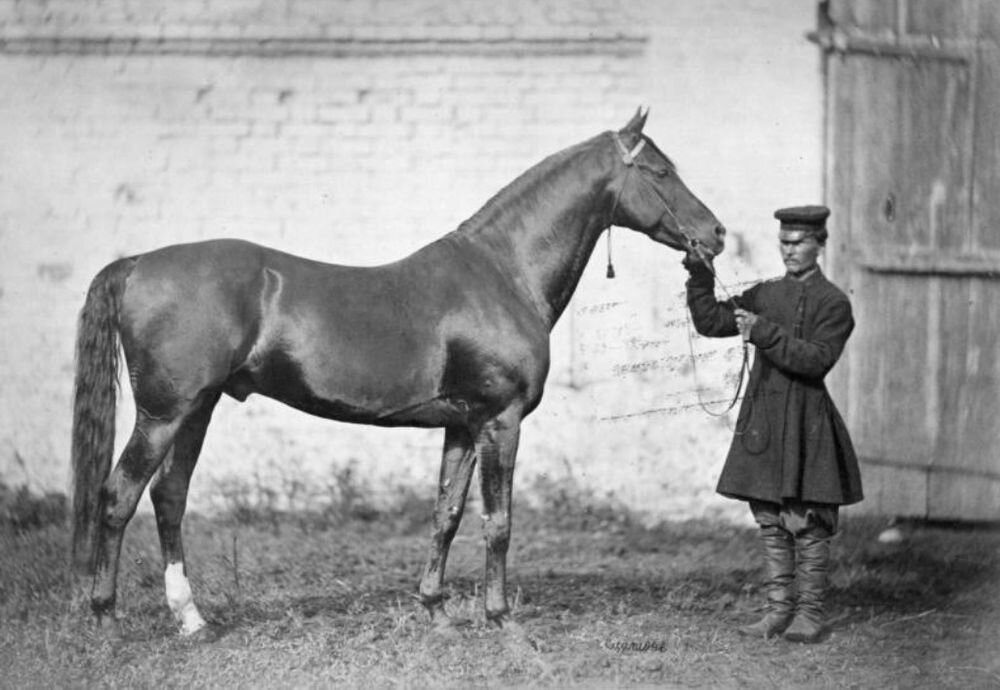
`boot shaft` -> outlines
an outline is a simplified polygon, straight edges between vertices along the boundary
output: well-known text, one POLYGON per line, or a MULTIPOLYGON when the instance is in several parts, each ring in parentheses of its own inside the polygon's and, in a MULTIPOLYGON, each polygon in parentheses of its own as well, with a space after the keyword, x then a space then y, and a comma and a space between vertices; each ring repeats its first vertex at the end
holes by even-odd
POLYGON ((785 633, 785 638, 791 641, 807 643, 815 643, 824 640, 828 631, 825 626, 824 604, 829 580, 830 540, 828 536, 804 535, 796 538, 796 574, 797 600, 794 619, 785 633))
POLYGON ((738 628, 740 633, 755 637, 771 638, 782 634, 791 622, 793 617, 795 597, 794 590, 795 560, 794 541, 790 533, 777 526, 762 526, 759 531, 759 539, 761 544, 764 563, 764 587, 767 599, 767 607, 764 615, 758 622, 738 628))
POLYGON ((791 613, 795 599, 795 572, 796 566, 795 543, 791 534, 778 526, 767 526, 760 529, 760 538, 764 559, 765 580, 764 584, 769 604, 774 613, 791 613))

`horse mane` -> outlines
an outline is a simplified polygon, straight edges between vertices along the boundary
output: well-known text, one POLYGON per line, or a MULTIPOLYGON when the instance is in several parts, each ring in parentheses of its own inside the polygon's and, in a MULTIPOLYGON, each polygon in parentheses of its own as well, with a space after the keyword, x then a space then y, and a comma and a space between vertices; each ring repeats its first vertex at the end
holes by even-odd
POLYGON ((599 135, 550 155, 524 172, 496 193, 473 215, 461 223, 454 232, 459 233, 473 234, 488 227, 494 226, 497 218, 511 211, 516 211, 525 206, 528 200, 536 198, 543 193, 559 172, 565 168, 567 162, 585 151, 593 148, 603 135, 599 135))

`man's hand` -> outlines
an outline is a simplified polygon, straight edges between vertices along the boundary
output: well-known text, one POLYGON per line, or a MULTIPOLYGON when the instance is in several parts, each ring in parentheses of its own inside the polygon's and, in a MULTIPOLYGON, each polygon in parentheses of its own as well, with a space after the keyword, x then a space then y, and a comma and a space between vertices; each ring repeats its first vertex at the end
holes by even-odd
POLYGON ((751 331, 758 318, 756 314, 737 307, 734 311, 739 331, 744 341, 749 341, 751 331))
POLYGON ((712 267, 712 257, 699 252, 692 248, 688 248, 682 263, 689 271, 693 268, 708 268, 710 271, 712 267))

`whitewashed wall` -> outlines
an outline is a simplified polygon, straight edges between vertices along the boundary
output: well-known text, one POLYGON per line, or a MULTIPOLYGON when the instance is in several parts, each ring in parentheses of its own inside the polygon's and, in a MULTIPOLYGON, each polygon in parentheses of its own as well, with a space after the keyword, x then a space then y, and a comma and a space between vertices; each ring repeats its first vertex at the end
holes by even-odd
MULTIPOLYGON (((640 102, 653 108, 646 130, 677 163, 687 182, 730 228, 735 242, 718 267, 733 283, 777 272, 772 211, 776 206, 820 200, 821 130, 819 55, 803 36, 813 23, 813 6, 779 0, 632 0, 477 2, 282 1, 134 3, 123 0, 24 2, 0 1, 0 416, 0 480, 41 490, 66 486, 75 318, 91 275, 111 259, 175 242, 222 236, 241 237, 330 262, 373 264, 398 258, 458 226, 503 185, 548 154, 626 122, 640 102)), ((526 497, 540 473, 557 480, 570 477, 599 496, 613 496, 656 517, 738 514, 740 507, 711 493, 728 441, 727 423, 704 414, 697 402, 724 397, 739 363, 734 343, 696 341, 697 377, 691 370, 678 254, 619 229, 612 245, 619 278, 605 281, 603 242, 555 336, 554 369, 545 400, 525 426, 517 482, 526 497)), ((264 399, 220 404, 194 481, 192 505, 205 510, 219 503, 219 487, 236 473, 276 484, 304 479, 316 488, 352 461, 360 479, 388 496, 399 483, 433 492, 441 432, 357 428, 311 418, 264 399)), ((127 435, 131 412, 127 394, 121 410, 120 444, 127 435)))

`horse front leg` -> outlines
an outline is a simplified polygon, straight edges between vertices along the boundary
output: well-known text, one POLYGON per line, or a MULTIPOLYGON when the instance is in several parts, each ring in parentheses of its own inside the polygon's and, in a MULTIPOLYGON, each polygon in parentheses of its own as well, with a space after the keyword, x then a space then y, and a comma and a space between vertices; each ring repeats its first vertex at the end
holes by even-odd
POLYGON ((484 427, 477 441, 477 454, 479 458, 482 496, 484 505, 483 524, 483 533, 486 549, 485 586, 485 612, 488 619, 502 626, 509 621, 509 609, 506 588, 506 559, 511 533, 511 507, 513 475, 519 438, 520 424, 520 415, 507 414, 490 421, 484 427))
POLYGON ((475 465, 474 446, 471 436, 466 429, 449 427, 446 431, 438 489, 433 518, 431 546, 419 589, 422 603, 436 623, 447 625, 448 620, 444 610, 442 589, 447 558, 452 541, 459 527, 464 508, 473 469, 475 465))

